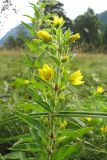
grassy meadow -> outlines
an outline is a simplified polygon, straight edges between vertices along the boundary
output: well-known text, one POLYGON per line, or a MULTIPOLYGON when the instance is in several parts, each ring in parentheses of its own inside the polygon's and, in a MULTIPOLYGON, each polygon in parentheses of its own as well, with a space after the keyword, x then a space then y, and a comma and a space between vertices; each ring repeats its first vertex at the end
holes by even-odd
MULTIPOLYGON (((107 54, 98 54, 78 53, 76 57, 75 58, 75 62, 74 60, 73 62, 71 58, 71 69, 73 67, 76 71, 76 69, 80 69, 85 75, 85 77, 88 81, 90 83, 94 82, 90 80, 94 80, 100 84, 106 83, 104 84, 106 85, 107 83, 107 79, 106 81, 107 75, 107 54)), ((20 74, 24 72, 23 56, 24 52, 25 51, 19 50, 13 50, 7 51, 9 50, 2 50, 4 51, 0 51, 0 89, 3 85, 4 81, 11 81, 14 77, 19 76, 20 76, 20 74)))
POLYGON ((7 51, 9 50, 2 50, 4 51, 0 51, 0 91, 1 89, 0 93, 3 92, 4 83, 7 82, 11 81, 14 77, 20 75, 22 71, 23 65, 23 63, 21 63, 22 59, 23 51, 17 50, 13 50, 7 51))

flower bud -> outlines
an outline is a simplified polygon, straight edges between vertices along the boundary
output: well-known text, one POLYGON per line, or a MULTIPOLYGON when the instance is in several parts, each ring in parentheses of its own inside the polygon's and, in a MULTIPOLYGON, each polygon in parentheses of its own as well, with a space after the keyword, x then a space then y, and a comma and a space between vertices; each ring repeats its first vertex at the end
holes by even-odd
POLYGON ((25 85, 26 83, 26 85, 30 83, 29 80, 25 80, 24 83, 25 85))
POLYGON ((63 102, 65 99, 65 95, 63 94, 61 94, 58 98, 60 102, 63 102))
POLYGON ((64 55, 66 56, 62 57, 61 62, 64 63, 68 61, 69 60, 69 56, 68 55, 64 55))
POLYGON ((37 33, 38 38, 39 38, 46 42, 50 42, 52 40, 52 36, 46 31, 42 30, 39 30, 37 33))

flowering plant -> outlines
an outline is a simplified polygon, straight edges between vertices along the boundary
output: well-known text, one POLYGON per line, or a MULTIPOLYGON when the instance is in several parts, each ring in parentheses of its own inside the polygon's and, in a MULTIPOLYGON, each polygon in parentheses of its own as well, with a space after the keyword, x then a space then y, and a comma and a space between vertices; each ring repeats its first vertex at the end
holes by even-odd
MULTIPOLYGON (((75 90, 83 85, 84 85, 85 81, 82 73, 80 69, 76 70, 71 69, 71 63, 74 56, 71 52, 70 46, 81 37, 80 36, 79 33, 73 34, 72 35, 70 29, 64 31, 63 26, 64 22, 63 18, 58 16, 58 15, 53 17, 53 21, 49 19, 40 13, 40 11, 43 10, 44 5, 42 3, 38 6, 31 4, 35 12, 35 17, 30 17, 34 26, 29 26, 24 23, 23 24, 29 29, 33 36, 32 41, 25 40, 26 44, 31 51, 30 55, 28 59, 29 75, 28 80, 26 80, 27 88, 30 98, 27 102, 28 103, 27 107, 29 108, 31 103, 33 106, 33 112, 24 114, 20 112, 15 112, 15 115, 20 119, 24 121, 29 127, 29 134, 20 136, 21 139, 10 148, 12 151, 16 151, 17 158, 22 160, 27 159, 37 160, 35 159, 44 160, 63 160, 66 158, 71 156, 73 160, 80 152, 85 144, 85 142, 81 137, 85 134, 91 133, 93 127, 76 127, 79 125, 75 125, 75 129, 70 127, 69 122, 71 118, 78 117, 88 117, 88 118, 101 115, 101 114, 81 111, 73 111, 71 103, 75 90), (43 29, 40 29, 43 24, 44 19, 47 26, 43 29)), ((97 88, 98 92, 102 92, 102 88, 97 88)), ((79 119, 73 119, 74 124, 79 119)), ((102 112, 102 117, 104 115, 102 112)))

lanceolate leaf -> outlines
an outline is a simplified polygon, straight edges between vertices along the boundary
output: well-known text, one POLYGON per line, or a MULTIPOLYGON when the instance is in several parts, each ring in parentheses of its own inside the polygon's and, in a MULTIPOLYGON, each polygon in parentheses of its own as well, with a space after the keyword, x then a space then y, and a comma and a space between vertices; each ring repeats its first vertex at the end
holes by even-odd
POLYGON ((20 118, 31 127, 35 129, 38 129, 40 133, 42 136, 47 135, 47 133, 44 127, 39 121, 34 118, 33 118, 30 116, 26 114, 23 114, 19 112, 16 112, 16 115, 20 118))
POLYGON ((5 159, 6 157, 6 160, 8 159, 13 160, 21 160, 26 159, 26 156, 24 152, 20 152, 16 151, 18 152, 12 152, 4 156, 5 159))
POLYGON ((88 128, 84 128, 75 130, 66 130, 61 132, 59 138, 59 146, 58 144, 59 147, 70 143, 72 140, 83 136, 83 135, 87 133, 93 129, 92 127, 86 127, 88 128))
POLYGON ((49 112, 53 112, 51 110, 51 106, 49 106, 46 102, 39 100, 35 100, 36 103, 49 112))
POLYGON ((3 143, 11 141, 20 139, 21 138, 25 138, 29 136, 31 134, 27 134, 23 135, 20 135, 7 138, 0 138, 0 144, 3 143))
POLYGON ((5 160, 5 159, 0 153, 0 160, 5 160))
POLYGON ((49 56, 55 63, 58 67, 60 66, 61 62, 60 63, 59 59, 54 56, 49 56))
POLYGON ((30 25, 24 22, 20 22, 33 34, 31 35, 35 35, 35 33, 34 28, 30 25))
POLYGON ((68 29, 64 34, 64 40, 63 45, 68 45, 69 41, 70 33, 70 29, 68 29))
POLYGON ((72 154, 72 156, 79 153, 82 148, 82 147, 81 143, 75 143, 77 144, 63 146, 63 147, 57 150, 53 155, 51 159, 52 160, 64 160, 67 156, 71 156, 72 154))
POLYGON ((50 89, 52 89, 52 86, 48 83, 44 81, 40 78, 37 76, 35 76, 35 79, 39 82, 41 82, 43 86, 48 87, 50 89))
POLYGON ((40 151, 39 146, 38 147, 36 143, 25 143, 23 144, 18 144, 14 145, 8 149, 11 149, 9 150, 22 151, 32 152, 36 152, 40 151))
POLYGON ((75 130, 69 130, 69 129, 61 132, 61 136, 71 137, 74 138, 78 138, 82 136, 92 130, 93 130, 93 127, 86 127, 88 128, 84 128, 75 130))
POLYGON ((48 103, 44 102, 39 94, 37 94, 35 90, 31 88, 29 88, 29 92, 32 97, 36 103, 46 110, 50 112, 51 112, 51 108, 48 103))

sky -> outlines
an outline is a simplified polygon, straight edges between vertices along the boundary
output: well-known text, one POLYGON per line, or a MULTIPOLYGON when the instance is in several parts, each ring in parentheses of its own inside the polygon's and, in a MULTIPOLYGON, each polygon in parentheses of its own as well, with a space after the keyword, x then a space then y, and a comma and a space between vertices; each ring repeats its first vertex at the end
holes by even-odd
MULTIPOLYGON (((17 14, 15 14, 11 7, 10 10, 4 14, 4 12, 0 17, 0 21, 2 22, 3 26, 0 25, 0 39, 12 28, 13 28, 19 24, 20 24, 20 21, 29 22, 28 19, 23 16, 25 14, 33 15, 33 11, 30 7, 29 2, 34 3, 38 2, 36 1, 38 0, 20 0, 22 1, 15 0, 11 0, 14 6, 16 6, 17 12, 17 14), (5 18, 5 14, 7 17, 9 18, 5 18)), ((89 7, 93 9, 95 13, 100 13, 106 10, 107 10, 107 0, 59 0, 60 2, 64 4, 64 9, 66 13, 66 14, 70 19, 74 19, 79 15, 84 13, 87 9, 89 7)), ((2 5, 3 0, 0 0, 0 8, 2 5)))

